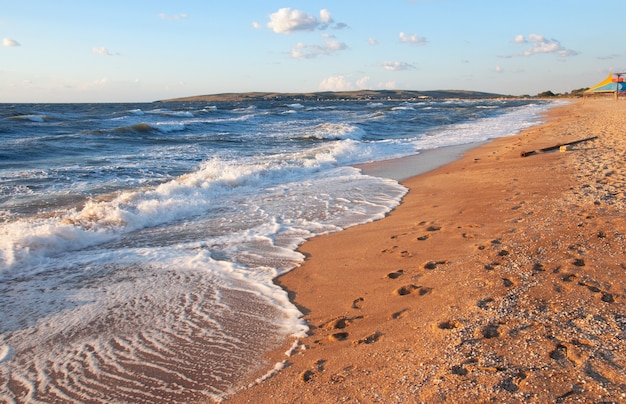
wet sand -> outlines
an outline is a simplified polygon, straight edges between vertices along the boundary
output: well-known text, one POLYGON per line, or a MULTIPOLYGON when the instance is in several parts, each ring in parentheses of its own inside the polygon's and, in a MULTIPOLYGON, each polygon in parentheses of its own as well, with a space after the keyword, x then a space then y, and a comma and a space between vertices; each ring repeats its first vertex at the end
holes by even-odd
POLYGON ((311 240, 301 247, 307 262, 277 280, 304 314, 312 330, 289 357, 284 354, 293 341, 268 356, 268 367, 284 361, 284 368, 275 375, 233 395, 226 401, 234 403, 427 402, 626 402, 626 136, 623 123, 626 101, 596 99, 551 109, 546 123, 506 138, 497 139, 465 153, 461 159, 403 182, 410 190, 399 207, 382 220, 311 240), (559 150, 520 157, 520 153, 593 136, 598 138, 559 150))

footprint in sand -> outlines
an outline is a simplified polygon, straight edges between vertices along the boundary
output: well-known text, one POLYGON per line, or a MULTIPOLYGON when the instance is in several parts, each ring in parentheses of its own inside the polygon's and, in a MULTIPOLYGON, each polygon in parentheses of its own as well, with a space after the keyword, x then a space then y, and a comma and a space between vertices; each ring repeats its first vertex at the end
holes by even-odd
POLYGON ((427 262, 423 265, 424 269, 430 270, 434 270, 439 265, 447 264, 449 262, 445 260, 439 260, 437 261, 429 261, 427 262))
POLYGON ((498 262, 490 262, 492 263, 486 264, 484 265, 484 269, 490 271, 494 270, 496 267, 500 265, 500 263, 498 262))
POLYGON ((345 317, 338 317, 340 318, 333 319, 325 323, 321 324, 319 328, 326 330, 330 330, 343 329, 347 327, 347 326, 351 324, 352 320, 345 317))
POLYGON ((326 331, 330 331, 331 333, 328 337, 329 340, 335 342, 340 341, 344 341, 349 338, 349 333, 343 330, 347 328, 355 320, 362 319, 364 316, 360 316, 349 318, 343 316, 336 318, 332 319, 320 325, 319 328, 326 331))
POLYGON ((478 301, 477 304, 478 307, 484 310, 491 310, 494 308, 492 304, 496 301, 492 298, 486 298, 478 301))
POLYGON ((549 357, 552 359, 557 360, 562 360, 566 358, 567 356, 567 348, 565 345, 558 343, 560 344, 557 344, 554 350, 549 353, 549 357))
POLYGON ((315 374, 312 370, 307 370, 303 372, 302 372, 299 377, 301 381, 306 383, 312 380, 315 374))
POLYGON ((467 369, 462 365, 456 365, 452 367, 451 370, 453 374, 461 376, 465 376, 469 373, 467 369))
POLYGON ((408 285, 406 285, 399 288, 394 291, 394 294, 401 296, 403 296, 408 295, 412 293, 416 290, 420 288, 420 286, 412 284, 408 285))
POLYGON ((511 287, 515 285, 515 283, 511 280, 507 278, 502 278, 503 282, 503 285, 506 287, 511 287))
POLYGON ((561 278, 563 282, 571 282, 578 276, 575 274, 566 274, 561 277, 561 278))
POLYGON ((344 341, 348 339, 349 335, 347 332, 340 332, 338 333, 334 333, 328 336, 328 339, 333 342, 344 341))
POLYGON ((408 313, 409 309, 406 308, 392 314, 391 317, 393 319, 399 319, 405 317, 408 313))
POLYGON ((400 296, 404 296, 409 295, 417 291, 420 296, 423 296, 432 292, 433 288, 425 287, 421 287, 423 286, 413 284, 409 284, 401 287, 395 290, 394 291, 393 293, 400 296))
POLYGON ((418 292, 420 296, 423 296, 432 292, 433 288, 427 287, 421 287, 418 292))
POLYGON ((377 331, 360 339, 356 340, 355 340, 351 343, 356 346, 356 345, 367 344, 371 344, 378 341, 382 336, 383 334, 377 331))
POLYGON ((608 293, 603 293, 601 299, 603 302, 610 303, 614 303, 615 301, 615 300, 612 294, 608 293))
POLYGON ((356 299, 352 302, 351 308, 356 309, 362 309, 362 303, 364 300, 364 298, 360 297, 356 299))
POLYGON ((480 329, 480 333, 483 337, 487 339, 496 338, 500 336, 499 328, 499 324, 490 324, 480 329))
POLYGON ((462 324, 460 322, 453 320, 449 320, 441 322, 436 326, 440 329, 443 330, 451 330, 459 328, 462 324))
POLYGON ((539 262, 534 264, 532 270, 535 272, 545 272, 545 269, 543 264, 539 262))
POLYGON ((396 279, 403 275, 404 271, 401 269, 390 273, 388 273, 386 277, 390 279, 396 279))

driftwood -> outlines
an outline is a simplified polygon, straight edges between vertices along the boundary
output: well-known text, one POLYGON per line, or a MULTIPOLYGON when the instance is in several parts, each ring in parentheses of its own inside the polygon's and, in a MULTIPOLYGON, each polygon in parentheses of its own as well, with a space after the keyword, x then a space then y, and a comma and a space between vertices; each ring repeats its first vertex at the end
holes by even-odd
POLYGON ((542 152, 546 152, 554 150, 559 149, 563 146, 568 146, 596 139, 599 136, 592 136, 594 137, 590 137, 570 142, 564 143, 559 144, 552 146, 531 151, 527 152, 522 151, 521 153, 521 157, 524 157, 536 154, 542 152))

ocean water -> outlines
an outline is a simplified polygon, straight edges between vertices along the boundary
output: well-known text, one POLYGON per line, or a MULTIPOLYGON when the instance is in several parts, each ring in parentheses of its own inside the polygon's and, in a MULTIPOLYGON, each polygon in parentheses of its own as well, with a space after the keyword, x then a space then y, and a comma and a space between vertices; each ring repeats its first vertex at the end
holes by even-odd
POLYGON ((237 390, 253 372, 271 371, 275 365, 261 362, 262 353, 308 331, 299 313, 272 279, 304 262, 296 248, 308 238, 381 218, 400 203, 406 189, 395 181, 365 175, 351 165, 415 154, 424 149, 478 142, 515 133, 540 121, 540 114, 554 104, 533 100, 425 100, 417 101, 356 102, 352 101, 287 103, 278 101, 232 103, 56 104, 0 104, 0 402, 183 402, 218 400, 237 390))

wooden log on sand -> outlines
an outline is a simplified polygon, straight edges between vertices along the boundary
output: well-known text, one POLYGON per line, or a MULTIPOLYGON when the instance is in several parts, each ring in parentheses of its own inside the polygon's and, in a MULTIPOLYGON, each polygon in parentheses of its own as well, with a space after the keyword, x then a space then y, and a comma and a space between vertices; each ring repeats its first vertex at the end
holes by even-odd
POLYGON ((559 149, 563 146, 568 146, 596 139, 599 136, 592 136, 594 137, 590 137, 570 142, 565 143, 561 143, 553 146, 543 148, 536 150, 530 151, 528 152, 522 151, 520 155, 522 157, 524 157, 536 154, 540 152, 546 152, 554 150, 559 149))

